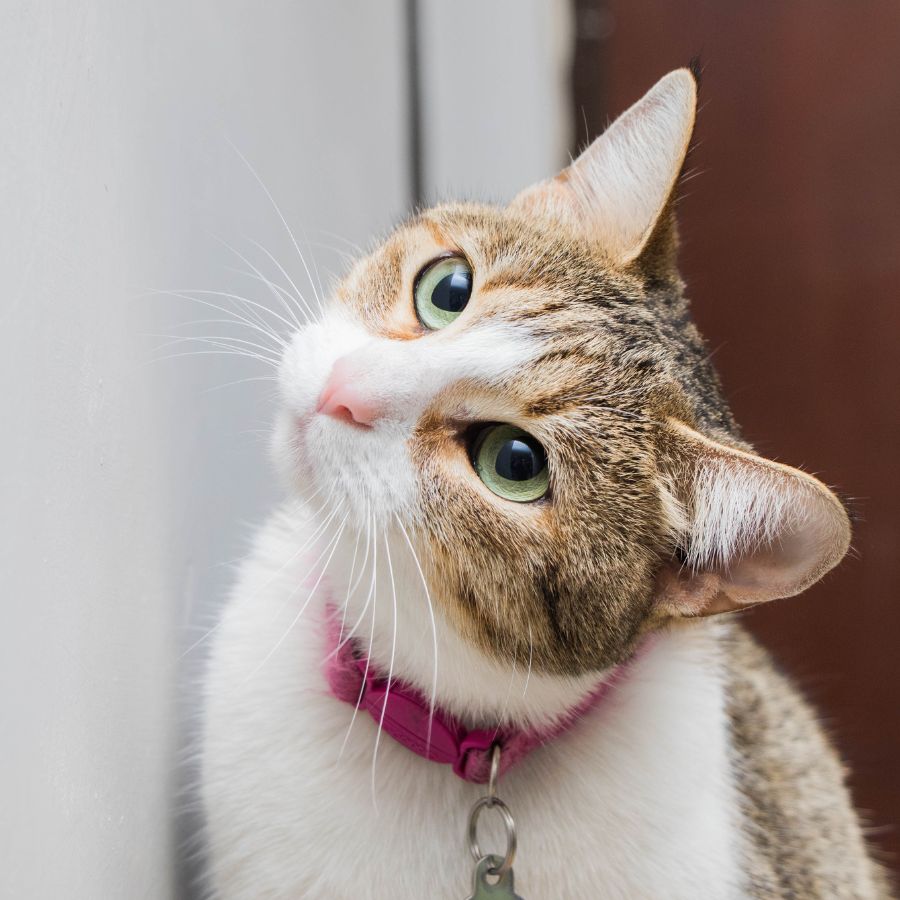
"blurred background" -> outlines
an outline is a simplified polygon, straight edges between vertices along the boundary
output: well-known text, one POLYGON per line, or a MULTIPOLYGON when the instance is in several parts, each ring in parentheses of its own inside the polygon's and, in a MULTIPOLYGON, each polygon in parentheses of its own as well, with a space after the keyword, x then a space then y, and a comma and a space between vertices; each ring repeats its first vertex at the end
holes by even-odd
POLYGON ((293 282, 312 300, 355 255, 415 207, 447 196, 504 202, 523 186, 551 174, 664 73, 700 54, 704 68, 699 127, 680 209, 683 269, 694 307, 746 436, 763 454, 811 470, 852 499, 859 513, 853 556, 806 595, 755 611, 746 618, 822 712, 852 770, 851 785, 881 850, 895 866, 900 850, 900 657, 893 645, 900 631, 898 342, 900 331, 900 5, 894 0, 456 0, 346 0, 342 2, 217 0, 116 4, 94 0, 4 1, 0 6, 0 254, 4 272, 0 468, 4 629, 0 633, 0 847, 0 896, 12 898, 188 898, 196 865, 184 851, 196 822, 184 797, 192 768, 182 746, 194 720, 193 685, 201 672, 206 635, 251 533, 278 495, 265 456, 265 432, 272 413, 270 350, 220 318, 284 313, 267 282, 293 282))

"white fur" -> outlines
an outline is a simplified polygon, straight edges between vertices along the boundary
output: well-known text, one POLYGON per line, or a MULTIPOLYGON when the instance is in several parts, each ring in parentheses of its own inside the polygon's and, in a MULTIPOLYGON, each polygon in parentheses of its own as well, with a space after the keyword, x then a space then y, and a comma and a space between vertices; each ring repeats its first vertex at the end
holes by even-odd
POLYGON ((396 513, 412 518, 415 473, 407 451, 407 440, 420 415, 442 391, 463 377, 487 383, 501 379, 526 363, 539 349, 525 328, 490 322, 457 331, 453 326, 415 340, 399 341, 373 336, 340 309, 330 309, 323 320, 298 331, 283 358, 279 378, 282 406, 272 448, 278 467, 303 497, 309 495, 310 486, 342 499, 360 522, 373 513, 383 522, 396 513), (315 405, 335 361, 348 356, 358 374, 358 385, 377 399, 386 412, 371 431, 361 432, 328 417, 314 415, 315 405))
POLYGON ((694 513, 689 541, 689 564, 698 569, 715 568, 726 569, 745 557, 800 529, 806 516, 800 485, 793 491, 787 479, 762 467, 712 456, 703 460, 697 471, 693 493, 694 513))
MULTIPOLYGON (((465 642, 431 602, 405 529, 418 519, 416 475, 406 444, 420 413, 460 377, 490 383, 515 371, 538 349, 526 330, 488 323, 399 343, 375 337, 334 310, 296 336, 281 367, 282 412, 273 452, 303 500, 276 516, 259 538, 215 634, 207 685, 202 794, 207 815, 211 880, 219 900, 318 897, 382 900, 467 895, 472 871, 464 839, 468 808, 483 789, 460 781, 449 768, 423 760, 379 732, 373 719, 329 695, 321 668, 327 648, 322 620, 327 603, 346 609, 345 625, 380 668, 435 695, 438 703, 469 720, 547 723, 578 702, 602 677, 559 678, 500 664, 465 642), (373 392, 384 405, 386 415, 367 431, 315 413, 315 403, 336 359, 349 354, 361 379, 356 387, 373 392)), ((534 752, 504 778, 500 787, 518 822, 521 846, 514 873, 523 896, 579 898, 729 898, 739 896, 737 806, 729 770, 726 717, 715 626, 700 625, 662 636, 604 702, 571 731, 534 752)), ((488 830, 485 844, 496 849, 500 839, 488 830)))
MULTIPOLYGON (((278 515, 260 537, 217 631, 209 672, 203 787, 215 897, 227 900, 324 896, 352 900, 469 895, 472 864, 464 840, 468 808, 483 789, 460 781, 447 767, 425 761, 383 735, 373 770, 377 726, 367 714, 358 715, 341 754, 354 709, 330 696, 320 669, 326 646, 321 622, 324 602, 342 600, 354 543, 347 534, 307 609, 313 551, 297 556, 315 521, 303 510, 278 515)), ((606 701, 569 732, 534 753, 505 776, 500 787, 518 822, 521 849, 515 867, 517 890, 527 898, 727 898, 740 896, 736 799, 729 769, 726 715, 715 624, 703 623, 660 637, 606 701)), ((506 670, 456 638, 438 610, 438 701, 473 713, 493 711, 519 721, 539 721, 576 701, 588 683, 506 670)), ((373 657, 387 669, 395 620, 397 625, 395 672, 428 690, 432 669, 432 644, 423 590, 403 540, 389 534, 396 602, 389 578, 378 577, 373 657)), ((365 645, 371 636, 367 617, 356 634, 365 645)), ((500 838, 485 831, 484 844, 497 849, 500 838)), ((380 572, 387 574, 385 541, 380 572)))
MULTIPOLYGON (((432 603, 406 529, 419 519, 417 474, 407 444, 420 415, 461 377, 489 384, 510 376, 541 349, 525 328, 489 322, 447 328, 416 340, 396 341, 374 336, 345 311, 334 308, 295 336, 280 367, 281 408, 273 454, 302 502, 277 515, 261 535, 216 632, 208 677, 202 789, 207 816, 211 883, 219 900, 318 897, 417 900, 423 895, 466 896, 473 866, 464 839, 468 809, 484 789, 460 781, 448 767, 425 761, 382 734, 373 720, 330 695, 321 669, 328 647, 322 620, 328 604, 344 609, 345 630, 355 636, 379 668, 434 695, 438 703, 467 720, 545 724, 573 706, 604 676, 552 677, 495 661, 465 641, 432 603), (340 358, 350 361, 357 383, 384 412, 372 429, 359 429, 314 412, 331 369, 340 358)), ((741 896, 738 809, 729 765, 727 720, 716 624, 702 623, 660 635, 601 705, 565 734, 535 751, 505 776, 500 787, 517 820, 521 846, 515 869, 519 892, 533 898, 729 898, 741 896)), ((693 80, 683 73, 670 76, 625 116, 574 167, 573 187, 584 204, 608 213, 618 223, 608 242, 626 255, 643 240, 678 174, 693 116, 693 80), (672 147, 670 155, 649 159, 646 147, 672 147)), ((499 836, 489 827, 484 844, 499 850, 499 836)))

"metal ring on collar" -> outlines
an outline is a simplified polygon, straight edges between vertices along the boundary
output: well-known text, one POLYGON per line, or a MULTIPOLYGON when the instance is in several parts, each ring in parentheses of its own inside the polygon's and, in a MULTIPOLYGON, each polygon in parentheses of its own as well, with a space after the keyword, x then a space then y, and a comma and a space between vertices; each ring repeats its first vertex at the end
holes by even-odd
POLYGON ((505 854, 500 865, 489 870, 490 874, 501 877, 507 873, 512 868, 517 846, 517 839, 515 822, 509 809, 504 802, 495 796, 485 796, 478 799, 470 812, 468 828, 468 838, 470 850, 476 861, 483 859, 486 855, 479 846, 477 836, 477 828, 478 820, 483 809, 497 809, 500 813, 503 820, 506 832, 507 846, 505 854))
POLYGON ((488 788, 488 796, 492 798, 496 798, 497 794, 496 790, 499 773, 501 749, 499 744, 494 744, 492 750, 491 763, 488 788))

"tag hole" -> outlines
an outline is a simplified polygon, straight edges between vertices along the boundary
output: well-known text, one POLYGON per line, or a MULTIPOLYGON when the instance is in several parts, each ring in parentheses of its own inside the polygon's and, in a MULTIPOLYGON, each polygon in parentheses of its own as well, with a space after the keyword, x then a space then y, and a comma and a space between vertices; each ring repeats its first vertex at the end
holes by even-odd
POLYGON ((492 871, 488 870, 485 875, 485 879, 486 883, 492 886, 496 886, 501 880, 499 875, 492 871))

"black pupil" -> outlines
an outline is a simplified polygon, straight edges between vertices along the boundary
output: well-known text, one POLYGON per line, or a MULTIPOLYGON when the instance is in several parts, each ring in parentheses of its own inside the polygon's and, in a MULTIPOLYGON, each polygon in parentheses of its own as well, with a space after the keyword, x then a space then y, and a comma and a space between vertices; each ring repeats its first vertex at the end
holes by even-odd
POLYGON ((442 310, 452 313, 459 313, 466 305, 471 293, 471 274, 465 268, 459 268, 440 280, 433 290, 431 298, 433 305, 442 310))
POLYGON ((513 481, 527 481, 538 475, 544 467, 545 461, 543 450, 536 442, 532 445, 521 438, 516 438, 507 441, 503 444, 497 456, 495 467, 497 474, 505 479, 513 481))

